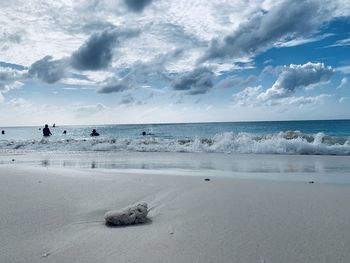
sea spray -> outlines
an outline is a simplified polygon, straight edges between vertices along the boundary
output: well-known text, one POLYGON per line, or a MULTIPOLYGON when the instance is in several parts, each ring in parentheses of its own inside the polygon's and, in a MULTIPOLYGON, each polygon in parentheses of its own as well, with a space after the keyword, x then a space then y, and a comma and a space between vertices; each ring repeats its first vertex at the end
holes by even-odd
POLYGON ((26 140, 8 141, 4 140, 0 141, 0 147, 1 151, 11 150, 32 151, 111 151, 119 152, 123 151, 132 152, 200 152, 215 153, 274 154, 319 155, 350 155, 350 141, 348 137, 342 137, 330 136, 323 133, 310 134, 306 134, 299 131, 287 131, 263 135, 243 132, 238 133, 230 132, 225 132, 216 134, 212 137, 179 138, 160 138, 156 137, 142 138, 80 138, 58 139, 52 138, 45 140, 26 140))

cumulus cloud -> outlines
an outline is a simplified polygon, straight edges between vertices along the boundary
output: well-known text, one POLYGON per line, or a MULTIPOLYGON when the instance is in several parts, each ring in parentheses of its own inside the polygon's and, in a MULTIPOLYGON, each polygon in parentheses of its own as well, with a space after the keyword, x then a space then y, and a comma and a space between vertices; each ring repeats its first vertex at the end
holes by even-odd
POLYGON ((311 104, 322 103, 325 99, 330 97, 332 95, 325 94, 321 94, 317 96, 295 96, 285 97, 277 99, 263 100, 260 95, 263 94, 263 90, 262 86, 258 86, 254 87, 248 87, 232 96, 232 101, 234 106, 241 107, 251 107, 268 106, 287 105, 291 105, 302 106, 307 104, 311 104))
POLYGON ((327 10, 323 7, 321 2, 310 0, 297 1, 291 0, 287 0, 265 12, 263 11, 255 15, 248 21, 240 25, 233 33, 229 34, 222 40, 216 39, 212 40, 210 46, 199 60, 200 63, 209 60, 213 60, 229 58, 238 58, 246 56, 253 56, 257 53, 261 52, 270 48, 284 40, 288 41, 298 37, 308 37, 324 22, 329 19, 327 10))
POLYGON ((272 99, 277 99, 287 97, 292 95, 297 89, 307 87, 321 83, 329 81, 334 72, 332 68, 321 63, 313 63, 309 62, 302 65, 296 65, 292 64, 288 66, 284 66, 281 70, 281 72, 277 79, 271 88, 268 89, 264 92, 259 95, 259 99, 266 101, 272 99))
MULTIPOLYGON (((99 70, 108 67, 112 60, 114 47, 116 46, 120 39, 124 39, 138 34, 137 30, 129 29, 117 29, 111 24, 102 23, 95 25, 98 28, 103 25, 107 27, 105 30, 93 33, 85 43, 68 58, 64 58, 59 60, 54 60, 53 57, 48 55, 32 64, 29 69, 28 76, 37 78, 46 83, 54 83, 60 80, 66 76, 66 72, 69 66, 79 70, 99 70)), ((93 29, 94 25, 91 25, 93 29)))
POLYGON ((130 11, 141 13, 145 8, 146 7, 152 3, 152 0, 124 0, 125 5, 127 6, 130 11))
POLYGON ((52 84, 62 79, 65 75, 65 71, 66 63, 62 60, 54 60, 52 56, 45 56, 45 57, 37 61, 30 66, 28 73, 30 77, 34 77, 39 79, 44 82, 52 84))
POLYGON ((265 105, 273 106, 271 105, 300 104, 298 105, 314 103, 318 102, 330 95, 322 94, 315 97, 299 97, 293 96, 296 90, 306 88, 329 81, 334 72, 332 68, 324 65, 323 63, 313 63, 309 62, 302 65, 295 65, 293 64, 280 68, 280 73, 275 82, 272 86, 266 90, 263 90, 262 86, 252 87, 248 87, 241 91, 233 95, 233 101, 236 106, 257 106, 265 105))
POLYGON ((215 80, 215 75, 212 70, 206 67, 200 67, 193 70, 189 72, 185 73, 178 77, 173 81, 171 85, 172 89, 179 91, 187 91, 187 94, 191 95, 195 95, 207 93, 213 86, 214 78, 215 80))

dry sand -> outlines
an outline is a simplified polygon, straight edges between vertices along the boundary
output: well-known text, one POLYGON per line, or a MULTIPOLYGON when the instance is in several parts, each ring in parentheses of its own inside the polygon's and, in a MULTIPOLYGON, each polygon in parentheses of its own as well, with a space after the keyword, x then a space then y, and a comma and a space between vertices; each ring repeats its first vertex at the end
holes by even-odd
POLYGON ((346 186, 301 182, 277 182, 265 180, 249 180, 214 177, 209 181, 204 181, 205 175, 197 177, 131 174, 118 174, 112 171, 36 167, 2 164, 0 170, 0 263, 23 262, 77 262, 81 263, 136 262, 245 262, 249 263, 344 262, 350 262, 350 188, 346 186), (107 227, 103 221, 103 216, 106 211, 125 207, 140 201, 146 201, 151 209, 148 223, 126 227, 107 227))

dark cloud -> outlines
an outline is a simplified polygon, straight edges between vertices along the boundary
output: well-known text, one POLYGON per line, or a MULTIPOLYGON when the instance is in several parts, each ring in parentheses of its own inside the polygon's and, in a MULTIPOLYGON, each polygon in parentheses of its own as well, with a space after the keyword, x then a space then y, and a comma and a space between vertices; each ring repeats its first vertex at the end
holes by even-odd
POLYGON ((45 56, 45 57, 37 61, 30 66, 28 73, 30 77, 34 77, 39 79, 44 82, 49 83, 54 83, 58 81, 64 77, 65 75, 65 71, 66 63, 62 60, 53 60, 53 56, 45 56))
POLYGON ((127 6, 130 11, 139 13, 143 11, 145 7, 151 4, 152 2, 152 0, 124 0, 125 5, 127 6))
POLYGON ((88 40, 75 52, 71 55, 71 64, 73 68, 80 70, 99 70, 108 67, 112 60, 113 56, 113 50, 118 40, 118 31, 114 30, 104 30, 104 31, 92 34, 88 40))
POLYGON ((113 57, 113 49, 118 45, 119 41, 121 41, 131 37, 137 36, 140 32, 139 30, 129 29, 122 29, 120 30, 112 27, 108 28, 101 32, 97 32, 93 33, 85 43, 76 51, 72 55, 70 59, 72 67, 79 70, 98 70, 106 68, 110 65, 113 57))
POLYGON ((110 78, 105 82, 107 82, 102 88, 98 90, 98 93, 107 94, 117 92, 122 92, 127 90, 131 88, 125 81, 121 80, 119 80, 113 77, 114 78, 110 78))
POLYGON ((210 69, 206 67, 199 67, 201 68, 197 68, 190 72, 184 74, 175 79, 171 85, 174 90, 185 91, 190 95, 195 95, 207 93, 213 86, 213 83, 215 76, 211 69, 210 69))
POLYGON ((0 68, 0 83, 6 83, 4 82, 14 81, 18 79, 19 75, 17 72, 18 71, 12 70, 7 70, 0 68))
POLYGON ((261 12, 252 17, 248 22, 241 24, 237 30, 226 36, 223 40, 213 39, 210 46, 203 56, 199 60, 200 63, 208 60, 213 60, 229 58, 238 58, 246 56, 252 56, 259 52, 266 50, 274 46, 274 44, 288 38, 305 37, 309 36, 321 25, 328 19, 328 12, 320 1, 306 0, 297 1, 291 0, 286 0, 279 5, 272 8, 267 12, 261 12))

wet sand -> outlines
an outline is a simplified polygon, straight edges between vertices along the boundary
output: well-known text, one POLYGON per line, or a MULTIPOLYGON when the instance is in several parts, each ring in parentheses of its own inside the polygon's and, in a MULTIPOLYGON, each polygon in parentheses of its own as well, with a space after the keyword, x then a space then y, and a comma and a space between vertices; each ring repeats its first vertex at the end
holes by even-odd
POLYGON ((85 169, 77 167, 47 166, 39 166, 26 163, 6 162, 0 165, 0 262, 171 262, 346 262, 350 262, 350 207, 348 203, 350 199, 350 189, 348 185, 301 181, 295 182, 222 177, 204 173, 193 176, 162 174, 122 172, 111 169, 85 169), (147 202, 151 209, 147 223, 125 227, 107 227, 103 221, 103 216, 106 211, 122 208, 142 201, 147 202))

